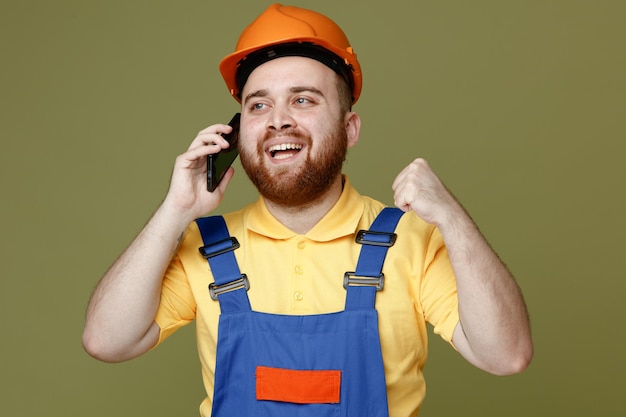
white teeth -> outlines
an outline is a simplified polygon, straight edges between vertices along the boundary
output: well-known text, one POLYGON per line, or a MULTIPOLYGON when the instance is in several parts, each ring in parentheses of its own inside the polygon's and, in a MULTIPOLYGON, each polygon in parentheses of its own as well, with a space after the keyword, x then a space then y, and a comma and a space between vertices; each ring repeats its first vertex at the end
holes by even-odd
POLYGON ((269 148, 268 147, 268 151, 272 157, 272 158, 277 159, 285 159, 291 157, 294 153, 280 154, 277 152, 281 151, 285 151, 289 150, 300 151, 303 146, 299 144, 287 143, 282 144, 274 145, 269 148))
POLYGON ((281 144, 272 146, 267 150, 271 153, 272 152, 288 150, 300 150, 302 149, 302 145, 296 144, 290 144, 284 143, 286 144, 281 144))

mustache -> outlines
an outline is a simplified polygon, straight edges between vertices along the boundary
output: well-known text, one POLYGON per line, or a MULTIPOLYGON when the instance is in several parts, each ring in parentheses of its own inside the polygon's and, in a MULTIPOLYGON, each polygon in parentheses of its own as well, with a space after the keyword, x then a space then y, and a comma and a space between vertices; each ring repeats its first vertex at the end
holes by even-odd
POLYGON ((283 137, 289 137, 298 139, 306 141, 308 144, 309 140, 309 136, 302 132, 296 128, 288 128, 283 130, 278 131, 270 130, 266 131, 262 138, 262 142, 265 142, 271 139, 283 137))

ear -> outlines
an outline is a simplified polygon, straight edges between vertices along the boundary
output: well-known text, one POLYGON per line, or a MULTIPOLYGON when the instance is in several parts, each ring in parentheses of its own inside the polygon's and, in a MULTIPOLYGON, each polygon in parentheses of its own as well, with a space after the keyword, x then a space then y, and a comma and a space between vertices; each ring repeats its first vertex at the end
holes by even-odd
POLYGON ((347 136, 347 144, 348 148, 355 146, 358 142, 360 133, 361 122, 360 118, 357 113, 351 111, 346 114, 345 119, 345 125, 347 136))

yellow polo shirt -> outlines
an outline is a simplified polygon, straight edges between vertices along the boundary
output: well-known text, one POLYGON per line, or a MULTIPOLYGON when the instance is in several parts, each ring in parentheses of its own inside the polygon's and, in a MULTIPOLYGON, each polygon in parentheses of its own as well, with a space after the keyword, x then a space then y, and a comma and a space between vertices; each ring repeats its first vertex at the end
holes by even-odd
MULTIPOLYGON (((338 202, 320 222, 305 235, 296 234, 281 224, 268 212, 262 199, 240 210, 224 216, 231 234, 237 238, 241 246, 235 253, 241 272, 247 274, 251 286, 248 293, 253 310, 274 314, 307 315, 340 311, 344 308, 346 292, 343 286, 343 273, 355 270, 361 246, 354 242, 355 232, 369 227, 384 205, 357 192, 346 178, 343 192, 338 202)), ((387 386, 390 417, 417 416, 425 394, 425 384, 422 371, 427 355, 427 321, 434 326, 434 331, 450 342, 458 317, 455 279, 441 235, 436 228, 426 223, 412 212, 403 216, 396 230, 398 240, 388 253, 383 270, 385 277, 384 289, 377 293, 376 302, 387 386)), ((179 328, 196 319, 197 342, 207 396, 200 408, 201 416, 210 416, 216 355, 219 303, 210 298, 208 286, 213 280, 208 264, 198 250, 203 244, 195 221, 190 226, 164 277, 161 303, 156 319, 161 331, 159 343, 179 328)))

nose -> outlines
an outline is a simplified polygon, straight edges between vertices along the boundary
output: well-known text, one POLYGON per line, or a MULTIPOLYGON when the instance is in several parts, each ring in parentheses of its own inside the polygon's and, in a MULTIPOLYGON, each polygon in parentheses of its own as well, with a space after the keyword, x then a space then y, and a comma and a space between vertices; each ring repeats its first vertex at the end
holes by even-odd
POLYGON ((273 108, 267 122, 267 128, 271 130, 279 131, 295 127, 296 125, 295 119, 292 116, 288 109, 283 106, 277 106, 279 105, 273 107, 273 108))

